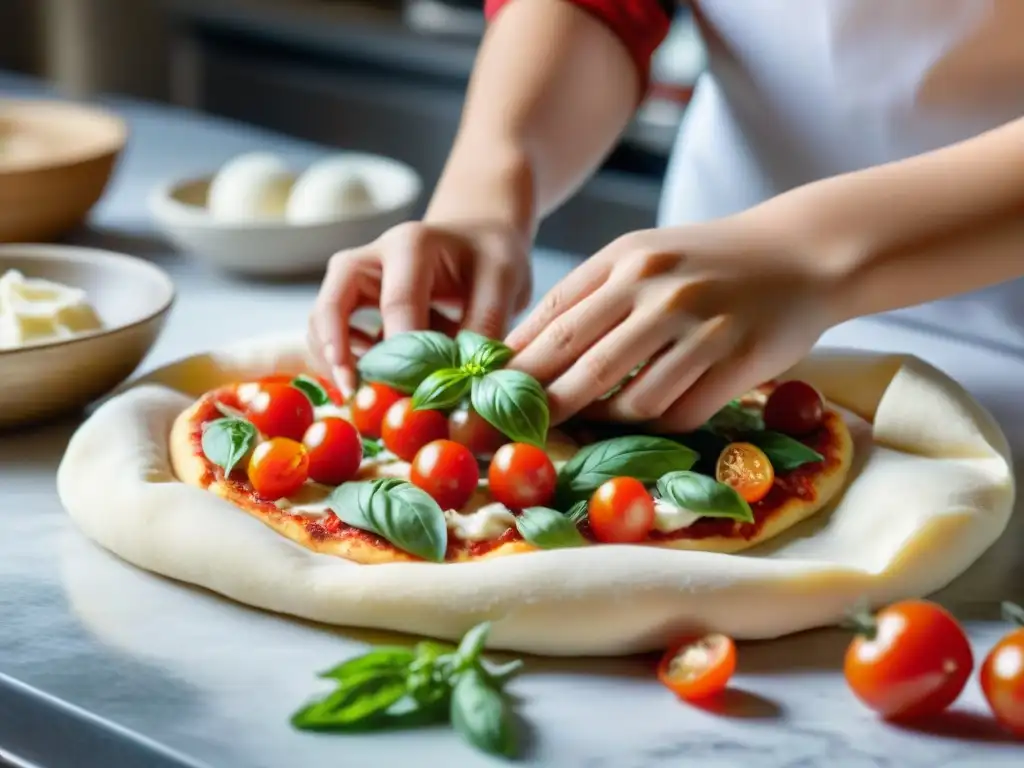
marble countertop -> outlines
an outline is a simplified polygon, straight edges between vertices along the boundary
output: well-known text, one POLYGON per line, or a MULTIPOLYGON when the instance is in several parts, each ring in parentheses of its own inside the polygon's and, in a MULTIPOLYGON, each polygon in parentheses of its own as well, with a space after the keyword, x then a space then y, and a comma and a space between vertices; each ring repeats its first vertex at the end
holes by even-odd
MULTIPOLYGON (((317 688, 314 673, 358 651, 375 637, 269 615, 134 569, 91 544, 71 526, 54 493, 54 470, 79 419, 0 437, 0 678, 0 711, 0 742, 0 763, 5 751, 46 766, 203 765, 245 768, 297 768, 321 765, 458 765, 466 768, 500 764, 469 749, 447 729, 371 736, 333 737, 301 734, 288 727, 287 716, 317 688)), ((818 631, 768 642, 743 644, 732 691, 715 708, 682 705, 653 681, 649 659, 533 660, 513 688, 530 731, 526 764, 585 768, 653 768, 687 765, 715 768, 755 765, 759 768, 1023 765, 1024 745, 1012 743, 990 725, 974 679, 950 714, 919 730, 884 725, 859 705, 844 686, 840 668, 848 637, 840 631, 818 631)), ((151 186, 172 176, 208 170, 238 152, 266 147, 302 163, 324 150, 229 123, 151 105, 111 102, 130 122, 132 141, 107 196, 72 242, 133 252, 167 269, 180 293, 164 335, 142 366, 145 370, 213 344, 304 325, 316 284, 246 283, 221 276, 170 250, 156 235, 145 212, 144 198, 151 186)), ((1015 328, 990 295, 957 304, 979 321, 947 328, 949 306, 850 323, 830 332, 822 343, 914 352, 960 379, 1000 420, 1017 454, 1024 452, 1024 352, 1015 328)), ((1024 528, 1019 511, 1002 540, 938 597, 967 622, 977 656, 983 654, 1003 629, 997 620, 1000 599, 1024 600, 1024 528)), ((573 256, 537 253, 537 295, 573 266, 573 256)), ((0 95, 41 93, 33 82, 0 75, 0 95)))

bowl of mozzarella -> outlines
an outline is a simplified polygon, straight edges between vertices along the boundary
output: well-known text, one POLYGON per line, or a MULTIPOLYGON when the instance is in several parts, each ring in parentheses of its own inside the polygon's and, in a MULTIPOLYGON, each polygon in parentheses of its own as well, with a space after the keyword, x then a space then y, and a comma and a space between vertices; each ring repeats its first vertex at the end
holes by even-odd
POLYGON ((423 181, 411 167, 390 158, 360 153, 340 153, 325 157, 296 172, 281 157, 269 152, 254 152, 235 157, 213 174, 166 184, 154 190, 149 199, 150 214, 177 248, 219 270, 258 277, 308 276, 323 270, 332 253, 367 244, 392 227, 410 218, 420 195, 423 181))
POLYGON ((173 282, 161 269, 137 257, 103 250, 60 245, 0 244, 0 430, 33 423, 80 409, 114 389, 132 374, 159 337, 175 297, 173 282))

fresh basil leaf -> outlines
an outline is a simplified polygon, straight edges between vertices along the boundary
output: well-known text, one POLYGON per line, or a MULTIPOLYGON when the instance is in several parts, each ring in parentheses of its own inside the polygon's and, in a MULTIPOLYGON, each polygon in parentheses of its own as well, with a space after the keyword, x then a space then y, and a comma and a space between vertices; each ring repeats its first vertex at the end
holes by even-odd
POLYGON ((434 687, 417 697, 411 693, 393 704, 379 717, 374 719, 372 726, 376 729, 388 729, 411 728, 444 723, 449 719, 451 687, 446 684, 434 687))
POLYGON ((546 440, 550 417, 546 394, 537 380, 522 372, 511 370, 496 370, 473 380, 471 395, 473 409, 488 422, 512 441, 525 443, 543 448, 546 440))
POLYGON ((522 659, 515 659, 503 664, 491 665, 480 661, 480 669, 485 676, 493 686, 500 688, 519 673, 524 666, 522 659))
POLYGON ((478 350, 492 341, 489 338, 473 331, 465 330, 461 330, 455 335, 455 340, 459 353, 459 365, 464 366, 469 364, 478 350))
POLYGON ((361 438, 364 458, 370 458, 378 456, 384 449, 381 441, 363 437, 361 438))
POLYGON ((705 428, 727 437, 742 433, 763 431, 764 427, 763 417, 760 411, 743 406, 738 400, 733 400, 711 417, 706 424, 705 428))
POLYGON ((697 452, 680 443, 663 437, 643 435, 618 437, 592 444, 575 455, 560 471, 558 483, 558 495, 562 506, 587 498, 601 485, 612 478, 625 476, 635 478, 646 484, 653 484, 660 477, 668 472, 690 469, 698 458, 697 452))
POLYGON ((359 360, 357 367, 362 378, 367 381, 383 383, 410 395, 427 376, 438 370, 457 367, 459 353, 455 341, 441 333, 434 331, 413 331, 395 335, 374 346, 359 360))
POLYGON ((292 380, 291 385, 305 394, 314 407, 324 406, 332 401, 326 389, 322 386, 320 382, 313 378, 304 374, 300 374, 292 380))
POLYGON ((464 668, 476 662, 482 652, 491 628, 490 622, 482 622, 466 632, 460 642, 456 653, 459 660, 459 665, 464 668))
POLYGON ((319 678, 334 679, 340 682, 370 675, 393 674, 405 674, 409 667, 417 657, 413 649, 402 647, 379 647, 365 654, 349 659, 326 671, 319 674, 319 678))
POLYGON ((406 696, 407 690, 404 675, 384 674, 361 679, 353 685, 343 685, 327 696, 302 708, 293 715, 291 721, 296 728, 307 730, 359 730, 375 717, 384 713, 394 704, 406 696))
POLYGON ((497 341, 489 340, 477 349, 469 363, 469 367, 484 373, 499 369, 512 358, 514 354, 513 350, 503 343, 497 341))
POLYGON ((329 505, 342 521, 357 528, 380 535, 398 548, 429 561, 443 562, 447 546, 447 528, 442 509, 428 494, 410 483, 394 478, 381 478, 370 481, 344 483, 333 491, 329 499, 329 505))
POLYGON ((647 364, 647 360, 635 366, 624 378, 610 390, 599 398, 597 398, 601 401, 609 399, 620 392, 631 381, 640 373, 647 364))
POLYGON ((565 516, 575 524, 579 524, 588 518, 589 508, 589 503, 587 499, 583 499, 573 504, 566 513, 565 516))
POLYGON ((256 427, 251 423, 242 419, 224 417, 208 423, 203 430, 201 445, 206 458, 223 469, 227 477, 235 467, 254 446, 258 433, 256 427))
POLYGON ((506 699, 498 689, 490 684, 486 677, 477 669, 473 668, 463 673, 453 689, 451 701, 451 722, 456 731, 472 745, 486 752, 500 756, 513 757, 517 750, 511 710, 506 699))
POLYGON ((786 472, 791 471, 805 464, 823 461, 824 457, 819 453, 796 439, 782 433, 771 431, 763 431, 746 435, 745 439, 757 446, 765 453, 776 472, 786 472))
POLYGON ((709 476, 689 471, 669 472, 657 481, 657 489, 660 497, 680 508, 708 517, 728 518, 749 523, 754 522, 754 515, 748 503, 731 486, 721 483, 709 476))
POLYGON ((551 549, 581 546, 587 543, 572 519, 555 510, 543 507, 531 507, 523 510, 516 518, 515 522, 520 535, 529 543, 541 549, 551 549))
POLYGON ((423 380, 414 392, 412 399, 413 408, 417 410, 426 409, 445 409, 457 405, 466 395, 469 391, 471 383, 471 376, 459 368, 450 368, 436 371, 423 380))

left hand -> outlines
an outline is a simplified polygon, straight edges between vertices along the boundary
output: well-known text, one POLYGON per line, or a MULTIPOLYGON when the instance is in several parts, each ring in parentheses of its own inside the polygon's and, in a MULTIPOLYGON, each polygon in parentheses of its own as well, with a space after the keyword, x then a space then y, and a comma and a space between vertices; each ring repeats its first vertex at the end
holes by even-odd
POLYGON ((509 366, 531 374, 546 385, 554 424, 582 411, 590 418, 650 422, 660 432, 686 432, 697 428, 730 400, 782 372, 805 356, 836 316, 827 309, 834 297, 826 255, 793 247, 775 226, 748 213, 704 224, 633 232, 610 244, 562 280, 509 336, 506 342, 518 352, 509 366), (612 397, 601 399, 637 367, 646 363, 640 373, 612 397))

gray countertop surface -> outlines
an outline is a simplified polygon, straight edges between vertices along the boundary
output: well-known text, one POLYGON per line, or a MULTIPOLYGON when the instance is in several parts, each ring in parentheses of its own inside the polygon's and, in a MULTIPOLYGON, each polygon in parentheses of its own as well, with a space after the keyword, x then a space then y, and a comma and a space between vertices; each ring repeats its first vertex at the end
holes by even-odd
MULTIPOLYGON (((79 416, 50 425, 0 437, 0 758, 17 754, 42 766, 195 765, 255 768, 356 765, 486 766, 499 763, 468 749, 446 729, 344 738, 293 732, 286 719, 317 687, 314 673, 364 648, 373 636, 307 624, 250 609, 132 568, 91 544, 73 528, 57 500, 54 472, 79 416)), ((991 727, 975 679, 950 714, 919 730, 882 725, 852 699, 839 672, 848 636, 838 631, 817 631, 774 641, 742 645, 733 690, 716 709, 682 705, 653 681, 649 660, 534 660, 514 688, 531 731, 527 764, 592 768, 658 768, 670 766, 789 768, 812 767, 1024 765, 1024 749, 991 727)), ((133 252, 164 267, 174 278, 180 295, 166 330, 142 369, 233 340, 303 326, 317 286, 313 283, 277 285, 243 282, 213 273, 164 245, 151 227, 143 200, 153 184, 214 167, 238 152, 267 147, 301 164, 324 150, 240 126, 158 106, 111 101, 130 122, 132 141, 106 197, 71 242, 133 252)), ((975 325, 940 329, 949 307, 849 323, 827 334, 824 343, 914 352, 957 377, 998 417, 1018 455, 1024 447, 1024 406, 1020 397, 1024 358, 1013 320, 988 299, 974 299, 975 325)), ((977 656, 1004 630, 997 620, 1000 599, 1024 600, 1024 528, 1019 511, 1001 541, 939 597, 967 621, 977 656)), ((537 253, 537 296, 573 265, 570 255, 537 253)), ((0 75, 0 95, 42 93, 32 81, 0 75)))

